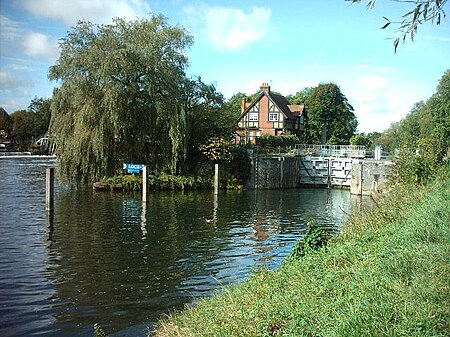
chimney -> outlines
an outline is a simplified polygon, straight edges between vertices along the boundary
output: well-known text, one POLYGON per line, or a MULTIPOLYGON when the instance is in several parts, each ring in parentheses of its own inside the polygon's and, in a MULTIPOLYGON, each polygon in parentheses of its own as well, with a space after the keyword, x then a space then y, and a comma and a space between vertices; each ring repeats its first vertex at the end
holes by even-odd
POLYGON ((245 110, 246 106, 246 98, 244 97, 242 97, 241 102, 241 112, 242 114, 245 110))
POLYGON ((268 83, 262 83, 262 85, 260 87, 260 91, 267 92, 265 93, 270 93, 270 87, 268 83))

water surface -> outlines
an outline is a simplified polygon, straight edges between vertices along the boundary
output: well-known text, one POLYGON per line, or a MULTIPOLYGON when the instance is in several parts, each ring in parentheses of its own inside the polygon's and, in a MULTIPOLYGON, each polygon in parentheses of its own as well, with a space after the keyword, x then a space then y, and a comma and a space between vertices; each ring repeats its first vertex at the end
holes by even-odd
POLYGON ((162 315, 175 311, 224 286, 242 281, 259 268, 277 268, 305 229, 305 222, 312 218, 335 234, 339 232, 348 211, 358 205, 360 200, 351 198, 347 190, 314 189, 222 192, 216 199, 211 191, 149 193, 149 203, 142 205, 139 196, 119 193, 100 193, 87 189, 76 189, 57 183, 54 214, 48 216, 45 211, 45 167, 54 164, 53 160, 30 158, 1 158, 0 163, 0 336, 93 336, 93 323, 100 323, 109 336, 145 336, 148 328, 162 315))

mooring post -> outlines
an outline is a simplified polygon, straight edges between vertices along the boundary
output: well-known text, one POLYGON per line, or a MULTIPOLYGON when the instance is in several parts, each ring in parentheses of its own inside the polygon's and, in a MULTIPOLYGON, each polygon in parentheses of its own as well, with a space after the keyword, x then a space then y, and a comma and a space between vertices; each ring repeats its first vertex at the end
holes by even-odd
POLYGON ((145 203, 147 202, 147 169, 146 165, 143 165, 142 170, 142 202, 145 203))
POLYGON ((54 170, 56 170, 52 167, 47 167, 46 170, 46 211, 49 211, 47 212, 53 211, 54 205, 54 170))
POLYGON ((214 194, 217 195, 219 194, 219 165, 217 162, 215 165, 214 188, 214 194))

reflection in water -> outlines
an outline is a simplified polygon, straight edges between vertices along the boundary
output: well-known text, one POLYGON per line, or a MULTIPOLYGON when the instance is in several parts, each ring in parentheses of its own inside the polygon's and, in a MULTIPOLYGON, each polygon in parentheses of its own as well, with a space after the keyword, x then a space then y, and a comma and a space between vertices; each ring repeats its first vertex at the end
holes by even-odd
MULTIPOLYGON (((30 184, 26 189, 36 194, 32 197, 15 199, 5 206, 12 210, 9 217, 1 216, 0 293, 0 335, 91 336, 93 323, 99 322, 111 336, 146 336, 146 329, 163 314, 177 309, 228 284, 242 281, 258 268, 276 268, 289 253, 291 248, 304 231, 304 223, 312 218, 333 232, 338 232, 350 207, 349 191, 308 189, 303 190, 239 191, 224 192, 218 196, 210 192, 152 193, 148 203, 142 203, 139 195, 107 193, 95 193, 91 190, 72 190, 59 187, 56 197, 54 214, 45 215, 44 207, 45 197, 39 182, 40 172, 34 176, 35 165, 28 165, 32 179, 20 180, 20 184, 30 184), (19 211, 14 209, 16 201, 20 207, 19 211)), ((0 199, 3 204, 8 196, 0 187, 0 199)), ((17 187, 14 176, 9 176, 10 188, 17 187)))
POLYGON ((142 206, 141 215, 141 226, 142 236, 142 240, 145 240, 147 232, 146 226, 147 224, 146 213, 147 203, 145 202, 143 202, 141 208, 142 206))

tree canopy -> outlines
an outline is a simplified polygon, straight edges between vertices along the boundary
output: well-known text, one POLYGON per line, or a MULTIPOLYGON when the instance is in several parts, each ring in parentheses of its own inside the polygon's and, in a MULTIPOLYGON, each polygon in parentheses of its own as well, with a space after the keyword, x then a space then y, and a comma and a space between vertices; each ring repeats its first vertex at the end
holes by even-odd
POLYGON ((348 144, 350 139, 354 134, 356 130, 358 122, 352 107, 337 85, 333 83, 325 83, 313 88, 307 88, 293 96, 293 103, 297 104, 302 103, 306 103, 306 116, 305 137, 307 143, 336 144, 348 144))
POLYGON ((174 172, 179 159, 183 154, 183 137, 186 127, 183 99, 186 80, 185 72, 188 62, 185 51, 192 43, 192 37, 181 27, 170 27, 163 16, 153 16, 148 20, 127 21, 117 18, 110 25, 97 25, 81 20, 60 43, 61 53, 55 65, 50 68, 49 78, 59 82, 60 86, 53 92, 51 134, 57 144, 57 153, 63 175, 73 180, 84 181, 112 174, 123 161, 146 163, 152 169, 167 168, 174 172))
POLYGON ((26 110, 20 110, 16 111, 11 114, 12 128, 10 134, 16 144, 26 146, 28 145, 47 133, 49 127, 51 116, 50 106, 51 104, 51 99, 38 98, 36 97, 31 102, 26 110))
POLYGON ((3 138, 9 138, 11 135, 13 128, 13 120, 11 116, 5 111, 3 107, 0 107, 0 137, 3 138))
POLYGON ((188 63, 186 52, 193 42, 192 36, 182 27, 168 25, 165 17, 159 16, 132 21, 115 18, 109 25, 97 25, 81 20, 61 42, 61 54, 55 65, 50 68, 49 78, 59 83, 53 94, 50 136, 57 145, 57 152, 60 162, 60 173, 71 180, 85 182, 116 174, 124 162, 145 163, 150 171, 157 173, 162 171, 174 174, 195 169, 197 163, 203 159, 199 147, 210 137, 231 134, 235 120, 223 108, 223 98, 213 85, 206 84, 199 78, 189 79, 185 73, 188 63))
POLYGON ((380 136, 379 141, 382 146, 393 154, 395 149, 399 156, 397 174, 404 178, 412 179, 416 181, 422 181, 433 175, 436 168, 442 164, 444 159, 450 155, 450 70, 447 70, 440 80, 435 93, 425 102, 418 102, 406 117, 399 122, 393 124, 385 131, 380 136))

